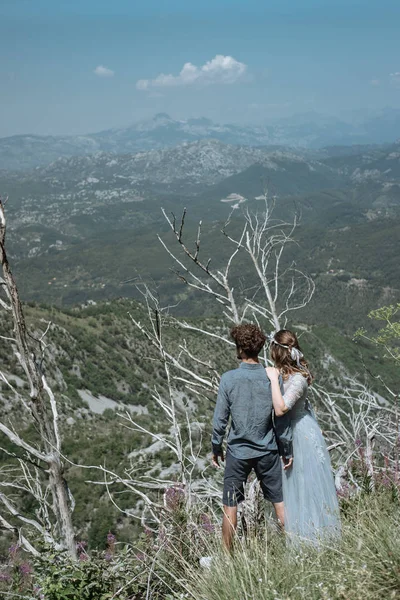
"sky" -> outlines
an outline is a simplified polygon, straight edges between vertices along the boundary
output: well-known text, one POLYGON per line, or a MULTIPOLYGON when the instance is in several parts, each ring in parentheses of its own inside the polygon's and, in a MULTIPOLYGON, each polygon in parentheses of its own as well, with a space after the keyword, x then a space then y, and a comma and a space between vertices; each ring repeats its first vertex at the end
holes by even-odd
POLYGON ((349 118, 391 107, 400 108, 400 0, 54 0, 0 0, 0 137, 18 134, 82 134, 128 125, 165 111, 174 118, 206 117, 218 122, 262 124, 299 113, 314 112, 349 118))

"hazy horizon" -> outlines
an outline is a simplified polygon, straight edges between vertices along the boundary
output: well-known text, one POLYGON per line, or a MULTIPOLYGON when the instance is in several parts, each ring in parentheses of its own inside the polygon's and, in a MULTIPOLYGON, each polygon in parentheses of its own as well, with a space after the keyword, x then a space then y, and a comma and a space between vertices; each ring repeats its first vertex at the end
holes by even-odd
POLYGON ((105 131, 122 129, 132 127, 138 124, 143 123, 150 122, 163 113, 175 122, 186 122, 192 120, 208 119, 215 125, 228 125, 246 127, 250 127, 265 126, 288 122, 293 122, 297 119, 317 123, 322 119, 336 119, 341 122, 355 125, 362 122, 369 117, 377 116, 387 111, 399 111, 400 118, 400 108, 397 108, 388 106, 376 111, 364 111, 355 109, 354 111, 343 112, 337 115, 313 111, 296 112, 280 117, 271 117, 252 121, 242 122, 222 119, 218 121, 209 118, 202 114, 194 115, 190 115, 184 118, 180 116, 161 111, 140 119, 134 120, 128 123, 122 123, 118 125, 110 126, 105 125, 96 130, 84 130, 73 133, 61 130, 50 133, 41 133, 29 131, 25 131, 7 135, 0 135, 0 139, 17 136, 24 136, 29 135, 42 137, 51 136, 60 137, 93 135, 105 131))

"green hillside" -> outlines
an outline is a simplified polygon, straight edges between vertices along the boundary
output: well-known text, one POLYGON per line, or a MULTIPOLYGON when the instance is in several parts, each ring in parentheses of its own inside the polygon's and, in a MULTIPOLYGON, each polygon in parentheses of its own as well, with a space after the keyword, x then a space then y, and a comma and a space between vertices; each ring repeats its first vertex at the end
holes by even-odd
MULTIPOLYGON (((112 231, 77 242, 64 252, 56 249, 44 255, 20 261, 17 265, 17 274, 23 298, 66 306, 92 299, 96 301, 121 297, 138 297, 136 283, 140 280, 155 286, 166 305, 180 303, 176 310, 183 315, 213 315, 216 307, 213 302, 193 294, 170 270, 173 266, 172 261, 157 239, 153 226, 138 231, 126 230, 112 231)), ((357 223, 352 226, 343 226, 344 219, 342 214, 340 226, 328 230, 323 226, 307 225, 306 215, 296 233, 297 243, 288 247, 284 265, 295 261, 298 267, 312 274, 318 288, 312 302, 298 317, 310 324, 325 323, 350 329, 362 325, 369 310, 398 300, 400 275, 398 256, 398 242, 400 230, 400 220, 379 219, 357 223)), ((203 251, 206 258, 211 258, 214 268, 224 264, 232 248, 221 233, 223 222, 203 223, 203 251)), ((233 282, 242 278, 242 273, 246 268, 246 257, 239 256, 233 274, 233 282)), ((158 229, 166 241, 174 248, 173 237, 163 223, 158 229)), ((189 241, 195 239, 196 231, 194 221, 188 221, 186 236, 189 241)), ((238 232, 243 222, 239 218, 231 223, 230 232, 238 232)), ((251 274, 246 274, 248 285, 254 284, 251 274)))
MULTIPOLYGON (((174 464, 174 457, 166 447, 151 449, 153 440, 148 436, 123 427, 120 415, 128 410, 139 424, 157 434, 168 433, 163 415, 152 397, 155 388, 166 394, 165 372, 157 354, 132 323, 128 311, 144 324, 147 318, 144 308, 135 301, 116 300, 85 308, 65 309, 33 305, 26 306, 27 321, 32 335, 44 330, 48 321, 52 322, 47 341, 46 371, 55 392, 61 414, 61 427, 63 434, 63 451, 68 459, 66 476, 76 501, 74 520, 80 537, 89 540, 91 546, 102 546, 109 528, 118 528, 120 540, 127 540, 136 535, 138 523, 134 517, 128 517, 109 506, 105 486, 93 486, 86 481, 102 479, 98 472, 72 465, 101 465, 121 473, 133 464, 137 473, 145 469, 162 478, 165 469, 174 464)), ((301 343, 319 383, 332 390, 341 384, 344 375, 351 375, 371 385, 378 393, 384 391, 369 374, 384 374, 387 385, 397 386, 396 368, 381 357, 377 358, 377 351, 364 343, 356 344, 339 329, 323 325, 308 327, 297 322, 301 343)), ((215 398, 213 394, 200 400, 181 384, 176 389, 178 405, 189 407, 190 420, 199 424, 203 431, 203 449, 199 459, 208 464, 210 426, 215 398)), ((210 361, 219 373, 237 366, 236 353, 221 343, 197 334, 186 335, 190 351, 204 361, 210 361)), ((11 390, 2 382, 0 410, 5 419, 29 439, 34 440, 36 433, 11 390)), ((0 355, 3 371, 17 376, 16 386, 23 386, 23 376, 4 339, 0 341, 0 355)), ((167 322, 165 344, 174 355, 178 355, 183 333, 172 323, 167 322)), ((189 319, 191 324, 227 335, 229 328, 222 319, 189 319)), ((132 510, 132 497, 120 497, 120 508, 132 510)), ((10 451, 14 450, 6 438, 0 435, 0 446, 10 451)), ((11 459, 3 454, 0 458, 0 465, 10 464, 11 459)), ((2 330, 6 336, 9 332, 9 324, 3 318, 2 330)))

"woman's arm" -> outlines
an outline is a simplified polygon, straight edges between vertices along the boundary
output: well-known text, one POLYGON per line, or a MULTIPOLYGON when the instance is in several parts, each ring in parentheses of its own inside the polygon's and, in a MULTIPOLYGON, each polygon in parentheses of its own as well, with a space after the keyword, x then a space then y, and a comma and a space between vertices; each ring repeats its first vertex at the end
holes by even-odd
POLYGON ((286 405, 283 397, 281 392, 279 380, 279 370, 273 367, 267 367, 266 370, 267 375, 270 380, 271 384, 271 388, 273 405, 276 416, 279 417, 285 414, 289 409, 286 405))
POLYGON ((300 373, 292 378, 283 396, 282 395, 279 382, 279 370, 270 366, 266 370, 268 376, 271 382, 272 399, 275 413, 278 417, 283 415, 294 406, 297 401, 301 398, 307 386, 307 381, 300 373))

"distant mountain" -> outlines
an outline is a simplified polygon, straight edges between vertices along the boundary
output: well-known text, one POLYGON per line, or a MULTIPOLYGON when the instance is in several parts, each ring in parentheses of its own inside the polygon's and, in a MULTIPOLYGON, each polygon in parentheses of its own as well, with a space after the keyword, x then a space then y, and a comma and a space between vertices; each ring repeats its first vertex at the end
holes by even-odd
POLYGON ((192 193, 220 182, 223 190, 224 185, 240 186, 239 181, 243 181, 245 187, 251 181, 256 196, 260 194, 266 184, 271 185, 269 192, 280 195, 309 192, 318 189, 337 187, 349 180, 350 173, 342 174, 342 165, 332 166, 325 164, 325 157, 319 161, 313 155, 299 151, 277 150, 273 147, 258 147, 229 145, 215 140, 204 140, 183 144, 175 147, 123 155, 102 152, 83 157, 61 158, 49 164, 23 173, 10 172, 10 176, 22 182, 39 182, 61 192, 67 186, 70 191, 88 189, 116 189, 127 186, 131 188, 145 183, 161 187, 165 191, 183 191, 192 193))
POLYGON ((252 199, 260 195, 264 190, 268 190, 270 196, 302 195, 320 190, 344 187, 350 183, 350 175, 321 161, 305 157, 294 152, 286 152, 276 151, 268 154, 268 160, 259 161, 224 179, 202 193, 217 200, 229 201, 229 194, 236 193, 247 199, 252 199))
POLYGON ((108 152, 100 152, 85 156, 63 157, 47 165, 23 172, 4 171, 0 179, 1 184, 7 188, 10 181, 23 186, 33 194, 39 185, 41 194, 50 192, 54 194, 76 193, 82 197, 86 191, 97 194, 109 191, 126 190, 143 190, 143 185, 167 193, 188 193, 192 195, 212 186, 220 194, 237 193, 258 196, 266 186, 271 194, 279 196, 305 194, 320 189, 342 188, 346 186, 374 181, 383 184, 400 184, 400 143, 380 145, 345 147, 340 146, 313 152, 301 150, 278 150, 274 147, 258 147, 229 145, 216 140, 202 140, 173 147, 121 155, 108 152))
POLYGON ((27 169, 50 163, 62 157, 83 156, 101 152, 121 154, 165 148, 201 140, 213 139, 228 144, 252 146, 270 146, 318 149, 328 146, 347 146, 353 144, 363 145, 390 142, 400 137, 400 109, 387 109, 362 121, 346 122, 337 118, 310 113, 303 114, 280 120, 268 125, 252 126, 243 126, 228 124, 215 124, 211 120, 203 118, 183 120, 176 120, 164 113, 157 114, 153 119, 142 121, 125 128, 105 130, 97 133, 79 136, 52 136, 20 135, 0 139, 0 169, 27 169))
POLYGON ((241 209, 263 209, 262 193, 266 187, 271 195, 276 195, 276 217, 287 220, 300 213, 299 246, 294 246, 287 259, 320 279, 315 304, 308 309, 315 323, 328 318, 333 325, 346 321, 353 327, 356 319, 381 303, 396 301, 400 292, 396 288, 399 277, 398 242, 400 219, 400 143, 381 146, 357 146, 358 153, 337 148, 336 154, 324 149, 317 151, 284 151, 271 148, 227 145, 215 140, 202 140, 174 147, 122 155, 102 152, 88 156, 65 157, 27 172, 0 172, 0 190, 10 197, 7 207, 9 246, 24 299, 63 304, 135 295, 135 277, 155 283, 168 304, 178 304, 182 314, 202 314, 205 309, 203 300, 197 304, 194 297, 181 289, 170 272, 171 262, 157 240, 156 234, 171 235, 159 207, 178 217, 187 206, 186 243, 193 244, 197 234, 197 221, 202 219, 204 247, 216 266, 221 262, 223 248, 219 229, 231 213, 231 226, 241 230, 241 209), (337 300, 338 296, 344 299, 343 307, 337 300))
POLYGON ((25 178, 51 182, 55 186, 57 181, 75 183, 81 187, 91 183, 111 182, 118 187, 126 180, 133 185, 142 181, 147 181, 166 185, 184 181, 189 185, 207 185, 215 183, 240 171, 257 162, 262 162, 274 168, 274 164, 269 158, 269 151, 249 146, 231 146, 215 140, 202 140, 173 147, 128 154, 114 154, 110 152, 102 152, 83 157, 63 157, 45 166, 39 167, 25 174, 25 178))
POLYGON ((377 180, 384 181, 388 183, 399 183, 400 175, 400 141, 393 144, 386 144, 382 146, 375 146, 362 148, 360 152, 348 155, 341 153, 329 157, 324 162, 335 169, 338 169, 342 174, 351 176, 352 180, 356 182, 358 181, 377 180))
POLYGON ((337 157, 324 150, 317 152, 271 150, 271 148, 227 145, 215 140, 203 140, 174 147, 123 155, 103 152, 81 157, 63 157, 47 165, 23 172, 0 172, 0 190, 10 197, 8 209, 14 256, 22 259, 62 251, 91 236, 97 236, 108 230, 135 230, 152 225, 158 228, 163 221, 160 207, 177 214, 187 205, 192 219, 206 218, 211 221, 226 219, 232 209, 257 203, 265 190, 278 198, 279 212, 283 218, 293 213, 295 204, 307 218, 307 222, 330 227, 382 218, 397 218, 400 213, 400 144, 358 147, 360 154, 342 152, 339 147, 337 157))
MULTIPOLYGON (((239 194, 250 200, 263 193, 266 185, 274 195, 301 194, 345 185, 350 179, 350 175, 340 175, 338 169, 303 154, 244 146, 227 145, 215 140, 202 140, 170 148, 123 155, 102 152, 86 156, 63 157, 47 165, 23 172, 13 171, 0 173, 0 190, 10 197, 9 208, 14 228, 37 225, 56 228, 46 238, 51 246, 65 235, 87 235, 109 227, 140 227, 160 218, 160 205, 173 211, 185 204, 195 209, 200 218, 204 211, 213 218, 226 218, 231 207, 235 205, 234 196, 225 198, 231 194, 239 194)), ((20 237, 16 251, 20 254, 38 252, 35 240, 42 236, 32 232, 20 237)))

